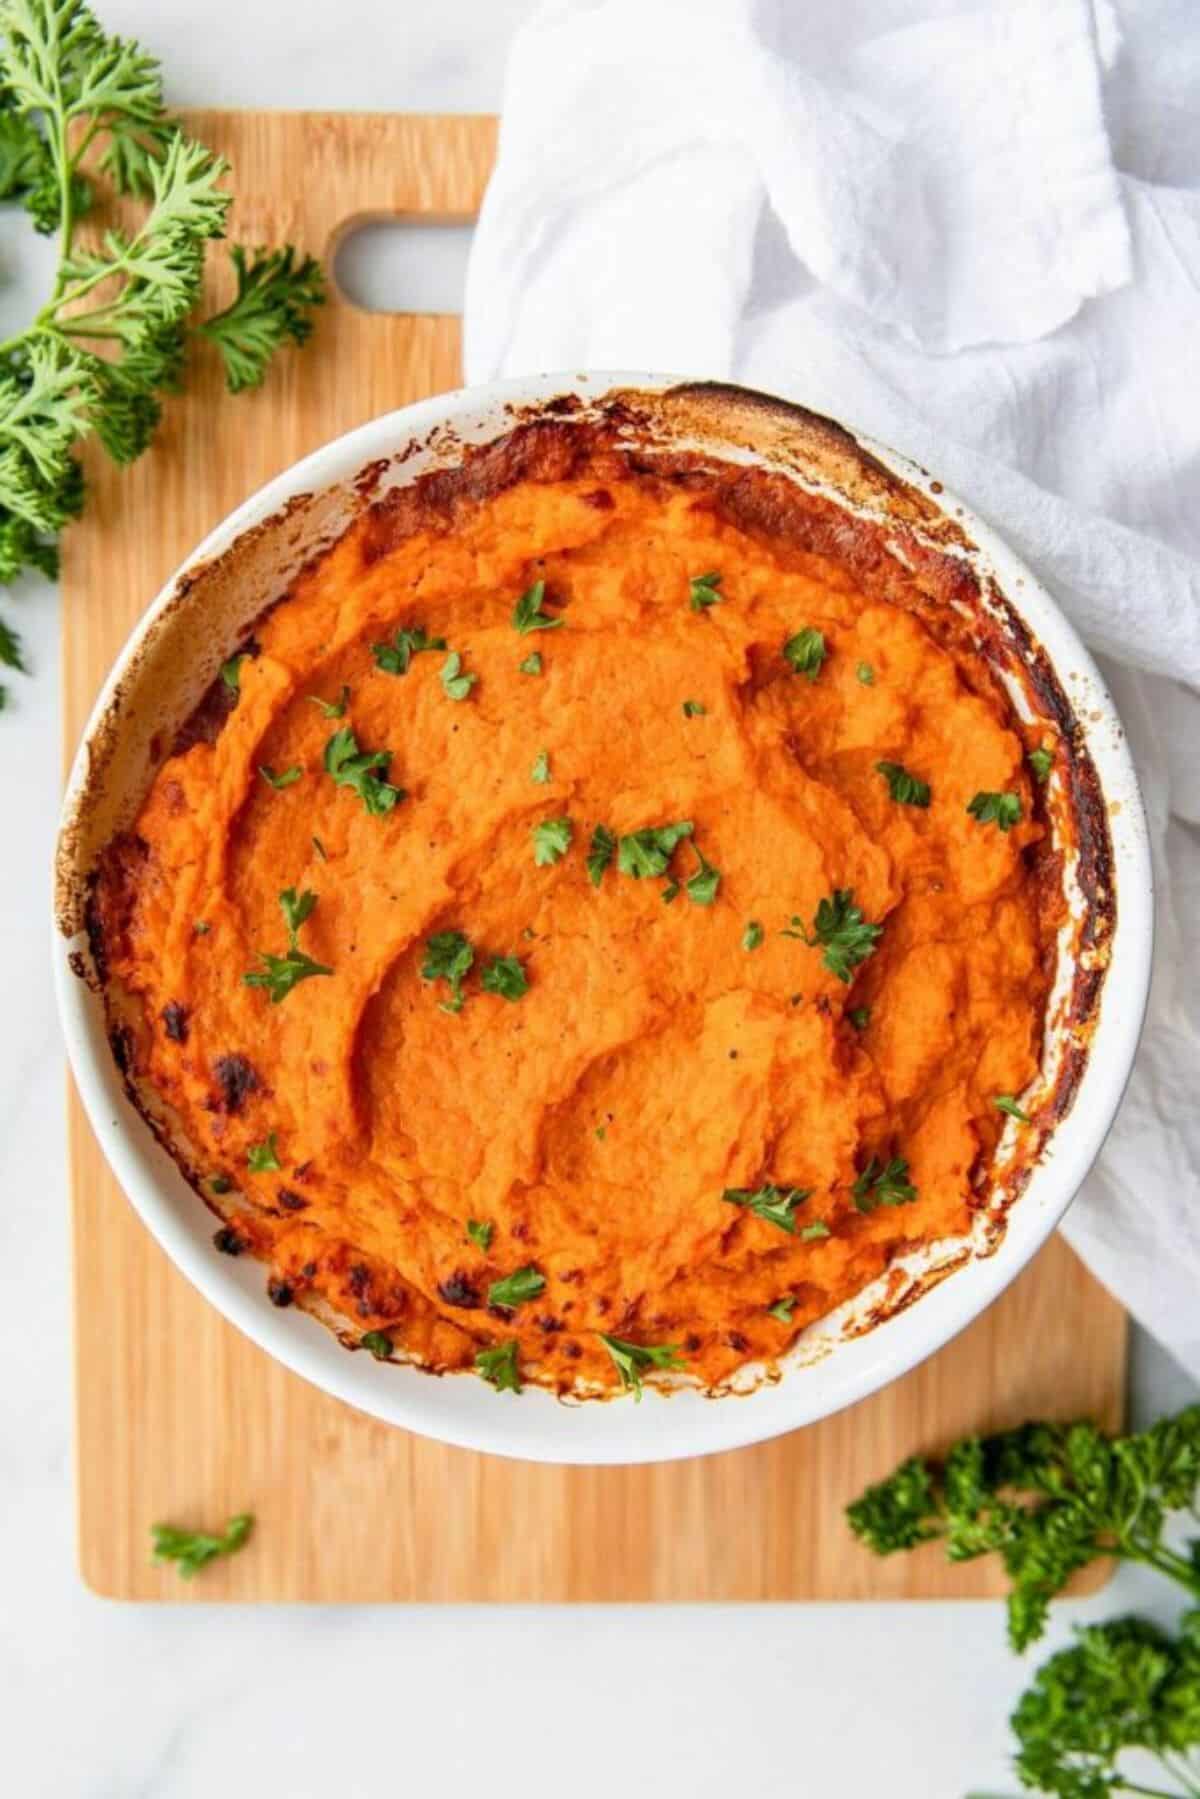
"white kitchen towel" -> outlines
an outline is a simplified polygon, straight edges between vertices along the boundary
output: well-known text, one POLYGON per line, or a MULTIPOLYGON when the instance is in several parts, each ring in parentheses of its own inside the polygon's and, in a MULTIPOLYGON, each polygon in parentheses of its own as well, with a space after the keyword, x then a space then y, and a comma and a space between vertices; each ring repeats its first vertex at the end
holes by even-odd
POLYGON ((1065 1229, 1096 1272, 1200 1378, 1200 668, 1200 69, 1200 9, 1183 0, 665 0, 549 0, 513 42, 498 159, 473 246, 466 305, 467 378, 581 367, 653 369, 741 381, 808 404, 915 456, 997 525, 1047 583, 1105 663, 1139 763, 1150 815, 1159 891, 1156 976, 1146 1037, 1118 1124, 1065 1229))

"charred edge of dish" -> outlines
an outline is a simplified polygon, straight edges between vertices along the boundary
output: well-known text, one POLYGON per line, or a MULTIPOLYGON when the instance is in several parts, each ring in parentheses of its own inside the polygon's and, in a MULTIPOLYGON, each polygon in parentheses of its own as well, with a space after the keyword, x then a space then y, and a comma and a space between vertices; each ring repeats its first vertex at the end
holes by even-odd
MULTIPOLYGON (((103 796, 107 777, 140 690, 143 670, 151 663, 165 637, 173 631, 179 614, 187 607, 198 585, 220 578, 225 571, 238 568, 250 546, 296 522, 325 496, 309 492, 291 496, 276 512, 243 531, 224 551, 180 575, 160 614, 152 622, 112 694, 104 712, 86 740, 86 770, 70 812, 60 830, 55 850, 54 873, 56 926, 61 935, 70 939, 82 927, 92 870, 82 865, 81 844, 85 839, 82 821, 103 796)), ((327 552, 338 533, 329 541, 314 547, 312 562, 327 552)), ((292 532, 291 544, 298 542, 298 531, 292 532)))
POLYGON ((911 1275, 899 1270, 903 1283, 894 1293, 886 1294, 862 1317, 849 1321, 842 1333, 843 1340, 852 1340, 866 1335, 881 1324, 901 1315, 942 1282, 974 1260, 977 1253, 973 1246, 967 1246, 932 1267, 911 1275))

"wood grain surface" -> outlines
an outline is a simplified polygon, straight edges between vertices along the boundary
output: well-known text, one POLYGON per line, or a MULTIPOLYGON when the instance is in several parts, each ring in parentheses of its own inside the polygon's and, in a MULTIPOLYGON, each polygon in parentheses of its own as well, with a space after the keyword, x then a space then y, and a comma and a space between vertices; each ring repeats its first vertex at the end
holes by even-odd
MULTIPOLYGON (((948 1568, 935 1551, 879 1563, 855 1546, 841 1520, 844 1502, 903 1456, 961 1433, 1038 1413, 1120 1418, 1124 1374, 1125 1316, 1057 1239, 1004 1297, 954 1344, 886 1392, 823 1424, 749 1451, 654 1468, 554 1469, 447 1449, 365 1418, 286 1372, 224 1322, 178 1275, 138 1221, 106 1168, 72 1092, 69 1116, 74 1244, 79 1551, 83 1577, 97 1593, 125 1599, 367 1601, 641 1601, 973 1597, 1001 1590, 987 1568, 948 1568), (211 1524, 242 1508, 258 1515, 253 1545, 189 1585, 149 1563, 151 1521, 211 1524)), ((459 383, 458 319, 363 313, 333 296, 309 349, 282 357, 260 394, 227 398, 216 365, 199 352, 186 397, 171 400, 156 448, 123 474, 88 455, 91 496, 86 518, 67 533, 64 564, 64 724, 69 756, 108 666, 145 605, 192 544, 256 486, 320 443, 373 415, 459 383)), ((495 150, 491 119, 197 112, 187 122, 235 165, 232 236, 250 243, 290 240, 327 258, 349 224, 379 214, 458 222, 475 216, 495 150)), ((214 291, 224 293, 224 256, 213 256, 214 291)))

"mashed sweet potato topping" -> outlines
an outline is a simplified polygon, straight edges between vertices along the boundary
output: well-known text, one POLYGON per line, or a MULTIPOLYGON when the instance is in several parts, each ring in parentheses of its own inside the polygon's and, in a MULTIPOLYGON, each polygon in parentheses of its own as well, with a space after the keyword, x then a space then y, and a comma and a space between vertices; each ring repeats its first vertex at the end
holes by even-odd
POLYGON ((1060 901, 1039 865, 1040 760, 1053 737, 1024 731, 969 629, 896 566, 852 554, 815 500, 782 507, 769 478, 680 460, 658 468, 566 425, 517 433, 508 445, 378 502, 260 623, 159 770, 136 823, 108 851, 94 896, 93 933, 111 986, 126 995, 120 1054, 171 1116, 197 1186, 226 1219, 216 1246, 266 1260, 274 1302, 310 1305, 356 1343, 439 1370, 476 1368, 496 1385, 616 1390, 673 1367, 712 1387, 747 1362, 773 1362, 802 1331, 920 1241, 962 1232, 987 1188, 995 1145, 1038 1070, 1060 901))

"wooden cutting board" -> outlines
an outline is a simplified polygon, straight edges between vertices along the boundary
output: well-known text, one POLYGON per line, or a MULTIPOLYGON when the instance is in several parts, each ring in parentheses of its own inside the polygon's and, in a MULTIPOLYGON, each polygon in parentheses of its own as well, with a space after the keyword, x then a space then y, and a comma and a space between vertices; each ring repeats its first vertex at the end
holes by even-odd
MULTIPOLYGON (((286 1372, 224 1322, 173 1269, 121 1196, 72 1094, 70 1108, 76 1335, 77 1467, 81 1572, 96 1593, 135 1600, 740 1600, 988 1595, 1001 1589, 988 1568, 949 1569, 935 1551, 879 1563, 855 1546, 841 1521, 844 1502, 906 1455, 962 1433, 1039 1414, 1121 1416, 1126 1320, 1059 1239, 1052 1242, 1009 1293, 955 1343, 891 1389, 828 1422, 754 1449, 683 1464, 623 1469, 554 1469, 451 1450, 365 1418, 286 1372), (258 1515, 253 1547, 188 1585, 148 1562, 150 1522, 214 1523, 243 1508, 258 1515)), ((192 545, 248 492, 320 443, 374 415, 460 382, 457 318, 367 314, 334 296, 308 349, 283 357, 258 395, 227 398, 217 368, 202 359, 184 397, 170 402, 155 450, 123 474, 89 455, 90 505, 65 545, 63 670, 66 752, 72 753, 97 688, 141 610, 192 545)), ((495 151, 491 119, 197 112, 187 123, 235 166, 234 235, 249 243, 290 240, 329 259, 340 233, 373 213, 460 223, 475 216, 495 151)))

